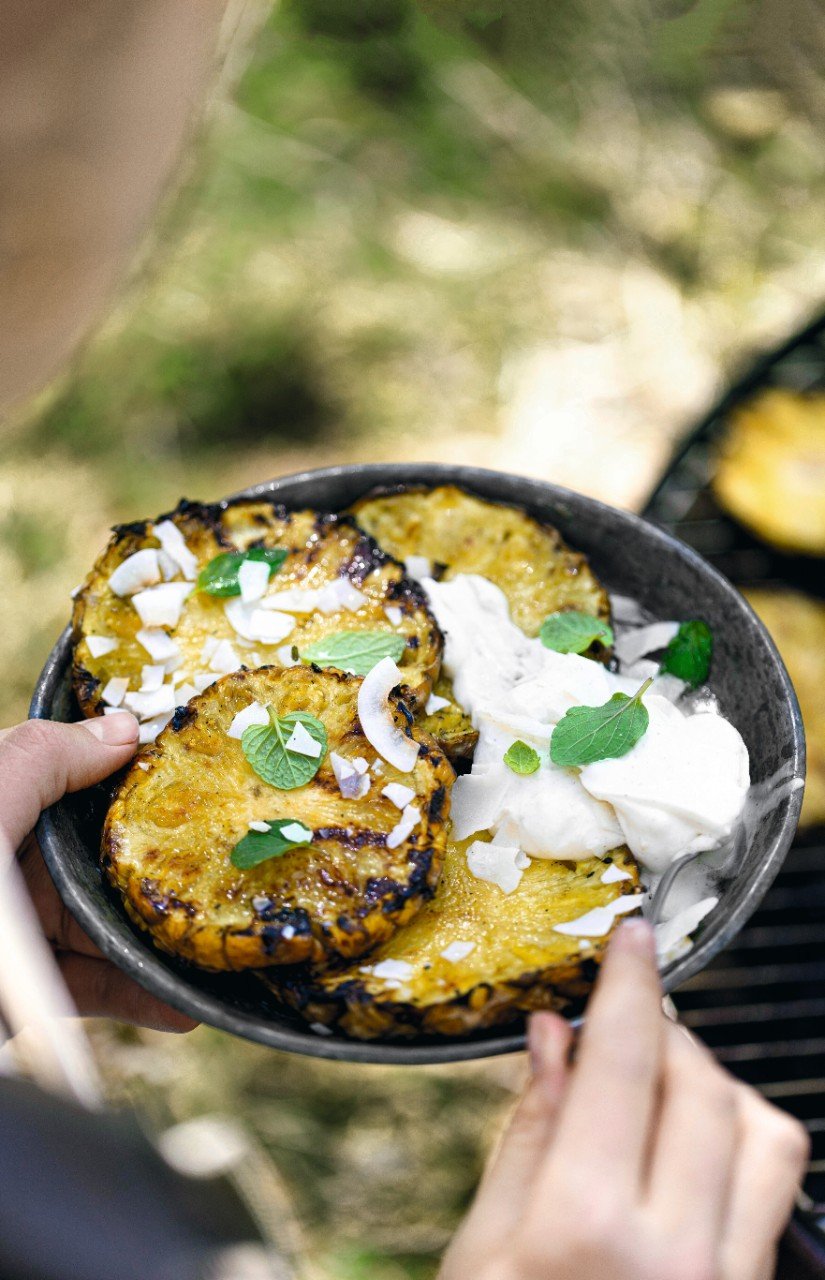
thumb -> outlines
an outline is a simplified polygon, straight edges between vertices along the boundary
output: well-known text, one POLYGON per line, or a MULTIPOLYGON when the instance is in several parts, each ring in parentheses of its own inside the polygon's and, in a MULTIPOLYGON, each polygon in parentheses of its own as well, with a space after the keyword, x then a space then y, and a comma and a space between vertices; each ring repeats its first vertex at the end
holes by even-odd
POLYGON ((74 725, 42 720, 30 720, 7 731, 0 738, 0 830, 15 850, 34 826, 42 810, 55 802, 68 792, 78 791, 102 780, 127 763, 136 749, 138 738, 138 724, 129 712, 119 712, 110 716, 96 717, 74 725))

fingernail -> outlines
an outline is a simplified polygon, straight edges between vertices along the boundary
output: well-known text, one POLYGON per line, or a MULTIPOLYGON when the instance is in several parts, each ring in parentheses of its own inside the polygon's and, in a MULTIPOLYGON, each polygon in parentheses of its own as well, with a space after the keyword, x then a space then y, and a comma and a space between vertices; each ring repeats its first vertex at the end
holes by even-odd
POLYGON ((135 742, 138 735, 138 725, 135 717, 126 711, 94 718, 83 721, 83 727, 99 740, 108 745, 124 746, 135 742))
POLYGON ((639 917, 622 922, 611 941, 610 946, 616 950, 652 959, 655 955, 655 937, 653 929, 647 920, 639 917))

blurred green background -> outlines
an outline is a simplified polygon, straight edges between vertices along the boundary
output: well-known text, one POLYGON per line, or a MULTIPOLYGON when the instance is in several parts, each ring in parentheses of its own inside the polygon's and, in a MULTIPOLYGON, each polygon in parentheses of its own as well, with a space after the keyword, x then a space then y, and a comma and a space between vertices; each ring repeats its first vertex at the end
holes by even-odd
MULTIPOLYGON (((68 594, 104 543, 108 524, 169 509, 181 497, 213 499, 248 483, 327 461, 370 459, 466 460, 540 475, 628 506, 639 505, 676 439, 749 352, 797 326, 825 296, 821 95, 805 59, 818 57, 795 3, 669 0, 654 4, 575 0, 477 0, 288 0, 268 13, 243 54, 243 74, 223 78, 207 111, 183 181, 158 218, 148 247, 104 323, 60 378, 6 428, 0 469, 0 561, 8 625, 0 631, 2 717, 22 718, 38 668, 69 613, 68 594)), ((206 1114, 228 1116, 247 1136, 309 1258, 307 1274, 338 1280, 428 1278, 473 1188, 483 1155, 525 1069, 516 1059, 454 1069, 394 1070, 309 1063, 270 1053, 204 1028, 181 1040, 99 1024, 93 1032, 114 1093, 139 1101, 158 1125, 206 1114)))

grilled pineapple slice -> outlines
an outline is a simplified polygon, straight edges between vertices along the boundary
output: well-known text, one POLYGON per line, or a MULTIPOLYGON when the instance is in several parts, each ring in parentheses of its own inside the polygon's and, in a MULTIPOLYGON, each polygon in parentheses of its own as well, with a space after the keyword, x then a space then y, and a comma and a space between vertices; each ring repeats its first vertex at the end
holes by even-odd
POLYGON ((825 394, 802 394, 782 389, 771 389, 734 413, 721 445, 713 485, 718 501, 740 522, 759 537, 783 550, 825 556, 825 394))
POLYGON ((744 594, 771 634, 786 665, 799 699, 806 736, 807 754, 807 773, 800 825, 806 827, 825 823, 825 700, 822 695, 825 684, 825 603, 788 590, 746 590, 744 594))
POLYGON ((226 736, 234 715, 254 701, 272 706, 279 715, 306 710, 325 723, 329 749, 347 758, 373 757, 356 713, 360 678, 335 671, 297 666, 243 671, 226 676, 179 711, 155 743, 141 750, 122 782, 107 815, 102 836, 102 862, 108 877, 121 893, 129 913, 163 949, 212 970, 236 970, 338 956, 355 957, 408 921, 433 891, 442 863, 453 770, 430 738, 408 727, 409 715, 393 694, 396 722, 422 745, 412 774, 401 775, 387 763, 363 800, 343 799, 327 754, 311 782, 292 790, 280 790, 263 781, 246 760, 239 740, 226 736), (248 870, 238 870, 229 859, 234 846, 248 833, 250 822, 280 819, 294 819, 314 832, 311 846, 297 848, 248 870), (413 787, 422 820, 396 848, 387 847, 387 836, 399 822, 400 812, 380 791, 389 781, 413 787))
MULTIPOLYGON (((454 486, 441 486, 430 490, 414 489, 365 497, 351 509, 359 524, 399 561, 417 555, 430 560, 435 577, 446 579, 460 573, 479 574, 496 584, 507 596, 513 621, 529 636, 536 636, 547 614, 562 610, 576 610, 610 620, 609 597, 590 569, 585 557, 567 547, 554 527, 542 524, 517 508, 483 500, 454 486)), ((478 737, 467 714, 456 704, 421 721, 453 760, 470 758, 478 737)), ((452 691, 435 689, 449 697, 452 691)))
MULTIPOLYGON (((86 716, 102 712, 101 691, 112 677, 129 677, 133 691, 141 684, 141 668, 153 661, 136 637, 143 624, 129 598, 118 597, 108 585, 113 570, 135 551, 160 545, 152 526, 167 518, 177 526, 201 568, 221 552, 259 546, 288 548, 289 556, 269 582, 269 592, 320 587, 344 577, 367 598, 359 608, 295 615, 295 628, 282 645, 304 647, 321 638, 343 630, 393 631, 404 635, 407 646, 400 662, 404 678, 403 695, 413 708, 425 702, 440 667, 442 640, 421 588, 349 518, 310 511, 289 512, 269 502, 258 501, 209 506, 183 502, 170 516, 116 528, 110 544, 92 569, 75 600, 73 624, 77 638, 73 672, 74 686, 81 709, 86 716), (119 647, 99 658, 92 657, 88 642, 89 635, 116 638, 119 647), (387 605, 400 610, 400 621, 393 622, 385 611, 387 605)), ((223 611, 227 600, 196 591, 185 601, 178 626, 169 630, 184 659, 175 672, 177 684, 209 672, 209 660, 203 651, 206 642, 229 640, 243 664, 252 667, 282 662, 283 646, 240 639, 223 611)))
POLYGON ((310 1021, 334 1027, 358 1039, 410 1039, 423 1035, 459 1036, 515 1020, 523 1013, 537 1009, 576 1010, 588 996, 607 938, 590 939, 581 948, 578 939, 555 931, 554 926, 576 918, 638 888, 638 870, 627 849, 618 849, 604 860, 592 859, 575 864, 533 859, 516 890, 507 896, 496 886, 478 879, 467 869, 466 843, 449 845, 437 893, 407 926, 360 961, 324 970, 305 966, 264 976, 262 980, 282 999, 310 1021), (475 944, 463 958, 449 961, 443 953, 458 940, 475 944), (601 878, 611 859, 630 878, 604 884, 601 878))
POLYGON ((433 688, 433 694, 448 701, 448 705, 421 717, 418 723, 435 739, 451 761, 457 765, 461 762, 471 762, 478 738, 478 734, 470 718, 460 705, 456 699, 452 683, 448 676, 442 671, 433 688))

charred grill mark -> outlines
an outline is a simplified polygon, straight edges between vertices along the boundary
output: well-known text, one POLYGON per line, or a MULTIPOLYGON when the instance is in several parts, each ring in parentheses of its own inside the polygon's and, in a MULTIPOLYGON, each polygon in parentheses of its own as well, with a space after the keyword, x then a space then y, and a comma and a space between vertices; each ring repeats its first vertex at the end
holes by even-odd
POLYGON ((391 691, 398 696, 398 707, 407 722, 405 728, 408 737, 412 737, 411 728, 414 722, 414 716, 403 700, 402 692, 403 686, 397 686, 391 691))
POLYGON ((386 833, 371 830, 367 828, 358 829, 351 827, 330 826, 315 829, 314 836, 317 841, 328 840, 341 844, 350 849, 360 849, 367 846, 380 847, 386 845, 386 833))
POLYGON ((369 535, 358 530, 358 539, 348 560, 343 563, 340 570, 341 576, 347 576, 355 586, 359 587, 363 584, 367 577, 383 568, 388 562, 389 558, 369 535))
POLYGON ((402 888, 398 881, 389 876, 371 877, 367 882, 365 888, 365 900, 371 907, 392 895, 395 900, 402 888))
MULTIPOLYGON (((113 525, 111 531, 114 536, 113 541, 115 543, 128 537, 139 539, 146 537, 148 533, 149 527, 152 522, 145 520, 139 520, 133 522, 113 525)), ((159 522, 164 517, 157 517, 159 522)))
POLYGON ((170 729, 174 732, 179 732, 185 727, 195 722, 198 717, 198 712, 194 708, 187 706, 177 706, 169 724, 170 729))
POLYGON ((429 615, 429 607, 426 593, 418 581, 406 576, 404 566, 395 560, 390 563, 397 564, 401 575, 388 583, 387 595, 390 600, 402 604, 406 612, 412 612, 416 610, 422 610, 429 615))
POLYGON ((325 537, 329 530, 334 527, 339 526, 342 522, 341 518, 335 513, 323 512, 316 512, 313 524, 313 532, 319 537, 325 537))
POLYGON ((181 900, 173 893, 163 893, 160 889, 158 881, 147 878, 143 878, 140 882, 140 893, 151 906, 157 915, 163 916, 167 915, 170 909, 181 910, 190 918, 194 917, 197 913, 196 907, 192 904, 181 900))
POLYGON ((86 667, 76 666, 75 671, 74 684, 76 695, 81 705, 91 702, 102 681, 91 673, 86 667))
POLYGON ((428 815, 430 820, 436 822, 440 821, 443 813, 446 796, 446 787, 440 786, 434 793, 430 801, 428 809, 428 815))
POLYGON ((330 868, 322 867, 318 869, 318 877, 327 887, 338 891, 349 897, 355 897, 358 893, 358 888, 349 881, 335 866, 330 868))

